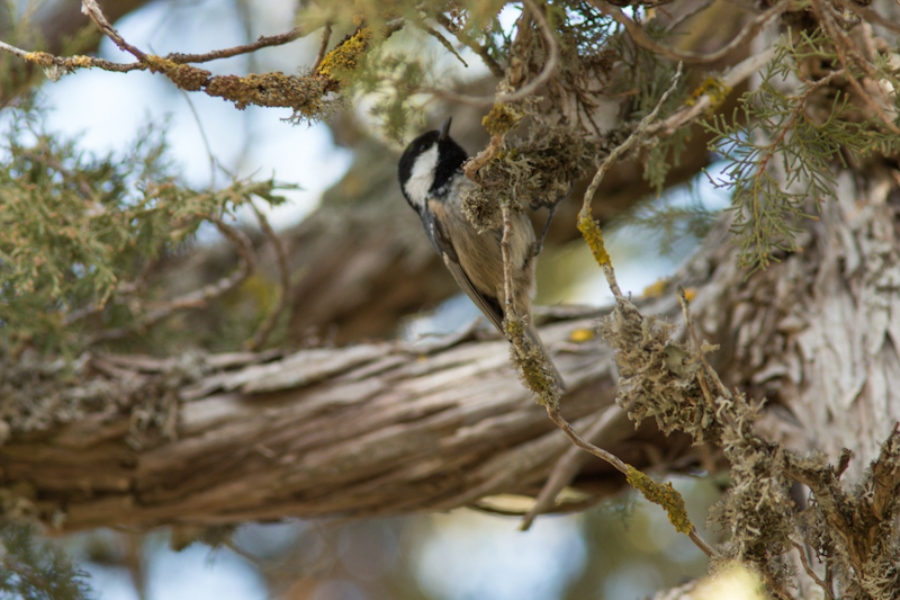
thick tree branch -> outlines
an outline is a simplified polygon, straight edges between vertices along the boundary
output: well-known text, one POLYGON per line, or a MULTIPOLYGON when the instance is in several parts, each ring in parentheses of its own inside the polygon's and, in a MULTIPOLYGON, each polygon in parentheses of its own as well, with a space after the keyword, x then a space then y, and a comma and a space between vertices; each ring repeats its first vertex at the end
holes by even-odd
MULTIPOLYGON (((382 344, 302 351, 274 361, 255 355, 163 360, 96 355, 86 362, 80 393, 102 390, 107 403, 65 426, 15 437, 0 448, 4 487, 28 481, 34 502, 45 519, 62 510, 64 531, 114 525, 144 528, 169 523, 215 524, 296 516, 364 516, 456 507, 497 493, 535 493, 569 443, 517 382, 508 363, 506 341, 487 341, 448 348, 427 356, 411 354, 396 346, 382 344), (178 423, 167 440, 161 423, 178 423)), ((571 386, 564 410, 568 419, 583 429, 597 411, 608 411, 615 391, 608 353, 595 341, 577 344, 565 341, 569 329, 591 327, 583 320, 548 326, 542 333, 571 386)), ((606 490, 618 488, 623 480, 602 464, 592 464, 582 476, 584 484, 606 490)), ((660 443, 655 433, 641 430, 628 446, 612 445, 632 463, 644 466, 653 454, 642 451, 633 442, 660 443)))

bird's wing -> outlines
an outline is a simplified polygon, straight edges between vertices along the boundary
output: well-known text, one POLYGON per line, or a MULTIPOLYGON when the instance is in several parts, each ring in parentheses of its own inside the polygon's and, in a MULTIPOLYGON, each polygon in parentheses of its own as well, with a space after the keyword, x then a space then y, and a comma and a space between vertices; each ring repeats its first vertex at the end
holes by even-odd
POLYGON ((503 312, 501 304, 497 298, 480 292, 474 285, 462 267, 452 240, 439 220, 431 218, 424 225, 429 228, 431 233, 430 237, 448 269, 459 286, 499 331, 503 334, 503 312))

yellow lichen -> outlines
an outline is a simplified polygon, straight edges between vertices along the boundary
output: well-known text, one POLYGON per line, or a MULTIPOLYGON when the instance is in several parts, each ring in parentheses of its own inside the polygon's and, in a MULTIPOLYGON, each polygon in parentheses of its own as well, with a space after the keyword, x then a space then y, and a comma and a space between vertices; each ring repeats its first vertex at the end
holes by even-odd
POLYGON ((606 250, 601 229, 594 219, 590 216, 580 215, 578 222, 578 229, 582 234, 586 241, 595 259, 601 267, 611 262, 609 256, 606 250))
POLYGON ((709 110, 713 110, 720 106, 732 91, 731 87, 726 85, 720 78, 714 77, 707 77, 691 94, 689 98, 684 103, 689 106, 693 106, 699 98, 705 95, 709 96, 711 105, 709 110))
POLYGON ((643 292, 643 296, 648 297, 658 297, 662 295, 666 289, 669 281, 663 278, 660 278, 655 282, 646 287, 643 292))
POLYGON ((70 58, 71 64, 76 67, 85 68, 89 68, 93 66, 93 61, 91 57, 83 55, 77 55, 70 58))
POLYGON ((174 83, 180 88, 189 91, 199 91, 208 84, 212 75, 209 71, 185 64, 181 64, 159 56, 151 54, 146 54, 142 60, 146 64, 150 67, 151 72, 160 72, 164 74, 174 83))
POLYGON ((252 74, 242 77, 231 75, 211 77, 206 86, 207 94, 224 98, 235 103, 238 108, 242 109, 249 105, 276 107, 288 107, 307 117, 315 116, 321 112, 323 106, 322 99, 326 89, 326 84, 322 79, 315 77, 300 77, 277 72, 262 74, 252 74))
POLYGON ((589 341, 595 338, 597 336, 593 330, 584 328, 580 328, 572 331, 569 336, 570 341, 577 343, 581 343, 589 341))
POLYGON ((488 114, 483 117, 482 124, 488 133, 492 135, 503 135, 515 126, 523 117, 522 113, 514 109, 509 105, 500 103, 496 103, 488 114))
POLYGON ((628 483, 642 494, 647 500, 664 508, 667 512, 670 521, 677 531, 688 535, 694 527, 688 516, 683 498, 673 487, 670 482, 659 484, 638 469, 628 465, 626 478, 628 483))
POLYGON ((51 66, 55 64, 54 57, 53 55, 43 52, 28 52, 24 57, 26 61, 32 62, 42 66, 51 66))
POLYGON ((372 30, 368 27, 362 27, 353 35, 326 55, 322 60, 315 74, 335 80, 340 80, 342 76, 355 70, 361 61, 363 55, 369 47, 372 37, 372 30))

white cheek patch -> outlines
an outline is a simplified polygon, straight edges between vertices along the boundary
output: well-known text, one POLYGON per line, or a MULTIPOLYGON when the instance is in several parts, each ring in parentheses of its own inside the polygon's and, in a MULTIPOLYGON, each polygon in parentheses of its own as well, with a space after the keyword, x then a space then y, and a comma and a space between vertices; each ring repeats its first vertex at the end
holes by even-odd
POLYGON ((424 206, 430 189, 434 181, 435 173, 435 169, 438 157, 438 151, 436 144, 418 157, 413 166, 411 175, 405 186, 405 192, 410 201, 417 206, 424 206))

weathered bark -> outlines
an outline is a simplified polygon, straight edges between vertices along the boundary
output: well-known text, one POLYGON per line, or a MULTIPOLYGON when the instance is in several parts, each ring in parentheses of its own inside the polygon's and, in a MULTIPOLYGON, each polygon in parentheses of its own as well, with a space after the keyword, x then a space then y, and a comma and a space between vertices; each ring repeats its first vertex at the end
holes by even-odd
MULTIPOLYGON (((488 340, 461 344, 425 355, 386 343, 304 351, 261 364, 262 356, 223 356, 177 361, 96 356, 83 368, 94 375, 80 379, 78 397, 107 400, 104 408, 49 432, 18 436, 1 447, 2 486, 29 491, 42 516, 60 523, 63 531, 120 525, 144 528, 164 524, 217 524, 298 516, 370 516, 457 507, 497 493, 536 494, 555 462, 571 445, 519 383, 508 361, 506 341, 488 340), (176 439, 162 439, 159 434, 177 417, 176 439), (175 373, 206 371, 204 375, 188 383, 175 373), (162 425, 145 433, 139 424, 151 421, 162 425)), ((564 412, 581 430, 603 414, 608 421, 597 440, 637 466, 666 465, 682 457, 685 439, 662 439, 651 426, 637 432, 613 403, 616 381, 608 350, 597 339, 579 344, 565 340, 572 329, 591 329, 591 320, 579 319, 548 325, 542 332, 569 386, 564 412)), ((620 488, 623 478, 603 463, 591 463, 579 481, 597 497, 620 488)))

